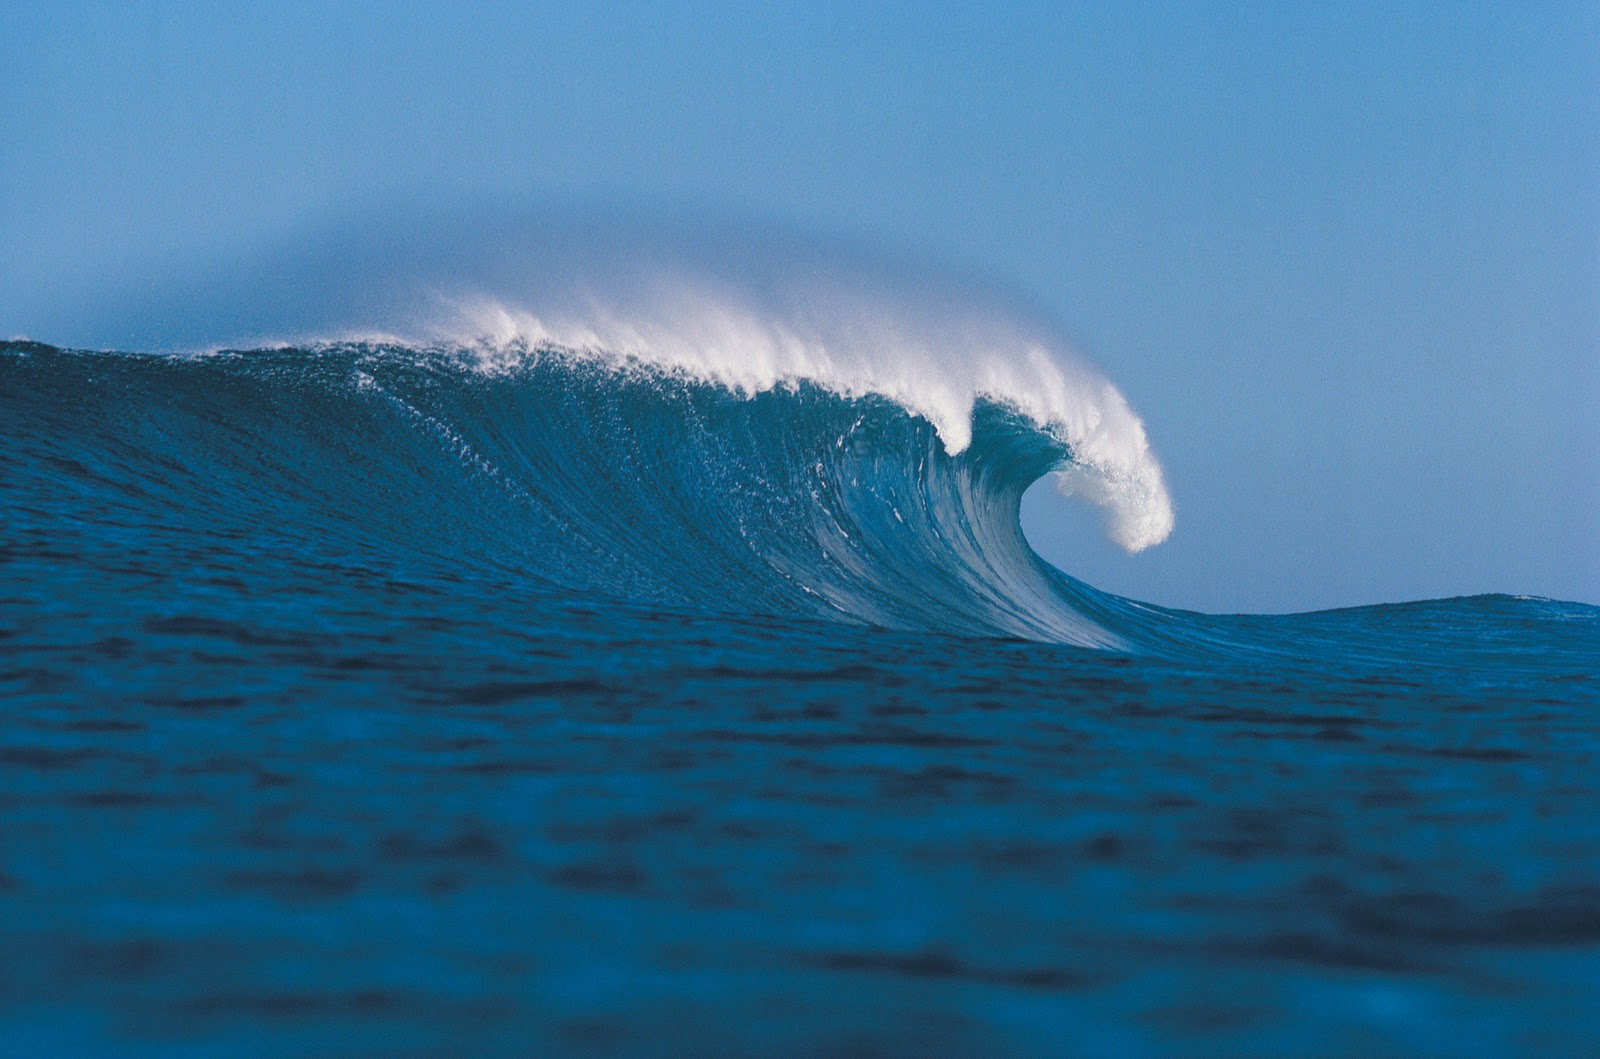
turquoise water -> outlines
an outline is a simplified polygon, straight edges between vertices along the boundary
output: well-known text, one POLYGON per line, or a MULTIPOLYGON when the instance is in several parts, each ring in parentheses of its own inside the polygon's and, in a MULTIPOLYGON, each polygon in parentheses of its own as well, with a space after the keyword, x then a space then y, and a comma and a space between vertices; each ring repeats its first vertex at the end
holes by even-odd
POLYGON ((999 403, 976 407, 971 445, 952 457, 928 422, 885 398, 845 398, 801 383, 747 396, 664 370, 597 365, 543 349, 487 373, 450 351, 351 345, 180 358, 80 352, 0 344, 0 1041, 14 1054, 899 1054, 1582 1053, 1600 1039, 1600 607, 1490 595, 1282 617, 1208 617, 1117 599, 1044 565, 1021 536, 1016 509, 1029 483, 1076 460, 1072 447, 999 403))

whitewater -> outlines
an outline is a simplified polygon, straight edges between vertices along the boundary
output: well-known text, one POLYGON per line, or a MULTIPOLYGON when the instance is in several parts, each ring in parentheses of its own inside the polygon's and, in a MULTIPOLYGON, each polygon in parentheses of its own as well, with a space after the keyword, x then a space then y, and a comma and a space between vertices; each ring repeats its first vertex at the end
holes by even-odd
POLYGON ((1114 596, 1042 561, 1021 531, 1020 498, 1038 480, 1101 512, 1107 537, 1134 553, 1174 532, 1174 502, 1145 424, 1112 383, 1042 316, 971 283, 805 249, 664 240, 603 252, 577 234, 491 228, 424 237, 350 236, 162 291, 154 302, 82 308, 81 340, 0 342, 0 766, 6 810, 0 829, 0 1037, 18 1051, 63 1054, 708 1054, 1576 1053, 1599 1034, 1593 985, 1599 952, 1600 607, 1500 594, 1284 616, 1204 615, 1114 596))

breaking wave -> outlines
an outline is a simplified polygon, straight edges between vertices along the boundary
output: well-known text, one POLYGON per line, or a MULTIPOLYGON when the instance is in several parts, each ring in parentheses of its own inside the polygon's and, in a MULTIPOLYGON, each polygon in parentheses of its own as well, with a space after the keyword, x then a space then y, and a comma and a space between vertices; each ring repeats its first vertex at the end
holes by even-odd
MULTIPOLYGON (((871 390, 852 395, 791 377, 760 388, 637 357, 602 358, 546 342, 521 348, 519 342, 469 348, 350 344, 185 356, 72 352, 15 342, 2 350, 7 402, 20 418, 70 419, 73 453, 17 453, 71 468, 74 481, 123 483, 106 495, 108 519, 165 513, 196 536, 241 524, 281 536, 445 559, 458 568, 516 574, 629 601, 1115 647, 1125 640, 1096 615, 1102 595, 1048 567, 1027 547, 1018 519, 1021 495, 1041 475, 1080 470, 1070 434, 991 397, 978 395, 955 443, 921 412, 871 390)), ((62 436, 61 430, 20 430, 19 440, 62 436)))

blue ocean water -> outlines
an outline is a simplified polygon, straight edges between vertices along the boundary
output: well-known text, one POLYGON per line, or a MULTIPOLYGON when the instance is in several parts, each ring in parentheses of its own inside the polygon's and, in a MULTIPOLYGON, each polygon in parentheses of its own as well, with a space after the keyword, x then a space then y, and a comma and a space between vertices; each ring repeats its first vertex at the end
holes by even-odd
POLYGON ((15 341, 0 352, 0 1048, 14 1054, 1580 1054, 1600 1042, 1600 607, 1488 595, 1280 617, 1195 615, 1107 595, 1042 562, 1023 539, 1017 509, 1031 482, 1094 462, 1093 433, 1051 431, 1003 400, 978 400, 961 446, 903 400, 795 381, 751 390, 649 362, 590 359, 538 343, 493 363, 448 345, 338 344, 179 356, 70 351, 15 341))

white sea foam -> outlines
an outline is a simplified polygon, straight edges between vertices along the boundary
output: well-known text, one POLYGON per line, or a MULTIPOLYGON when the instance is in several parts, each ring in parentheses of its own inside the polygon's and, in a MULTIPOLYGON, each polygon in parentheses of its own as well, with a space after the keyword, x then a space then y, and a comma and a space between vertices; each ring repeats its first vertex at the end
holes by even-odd
POLYGON ((749 395, 805 381, 846 396, 881 395, 932 422, 948 451, 956 455, 970 445, 974 404, 981 398, 1007 405, 1056 433, 1071 449, 1077 462, 1057 474, 1058 490, 1102 507, 1108 537, 1132 553, 1165 540, 1175 523, 1171 500, 1143 424, 1117 389, 1056 336, 995 304, 964 304, 922 293, 898 293, 815 273, 742 290, 739 281, 657 267, 600 295, 591 283, 582 294, 528 298, 478 291, 438 294, 439 311, 425 326, 424 341, 471 346, 487 371, 505 367, 527 349, 550 345, 616 364, 641 363, 687 374, 749 395))

